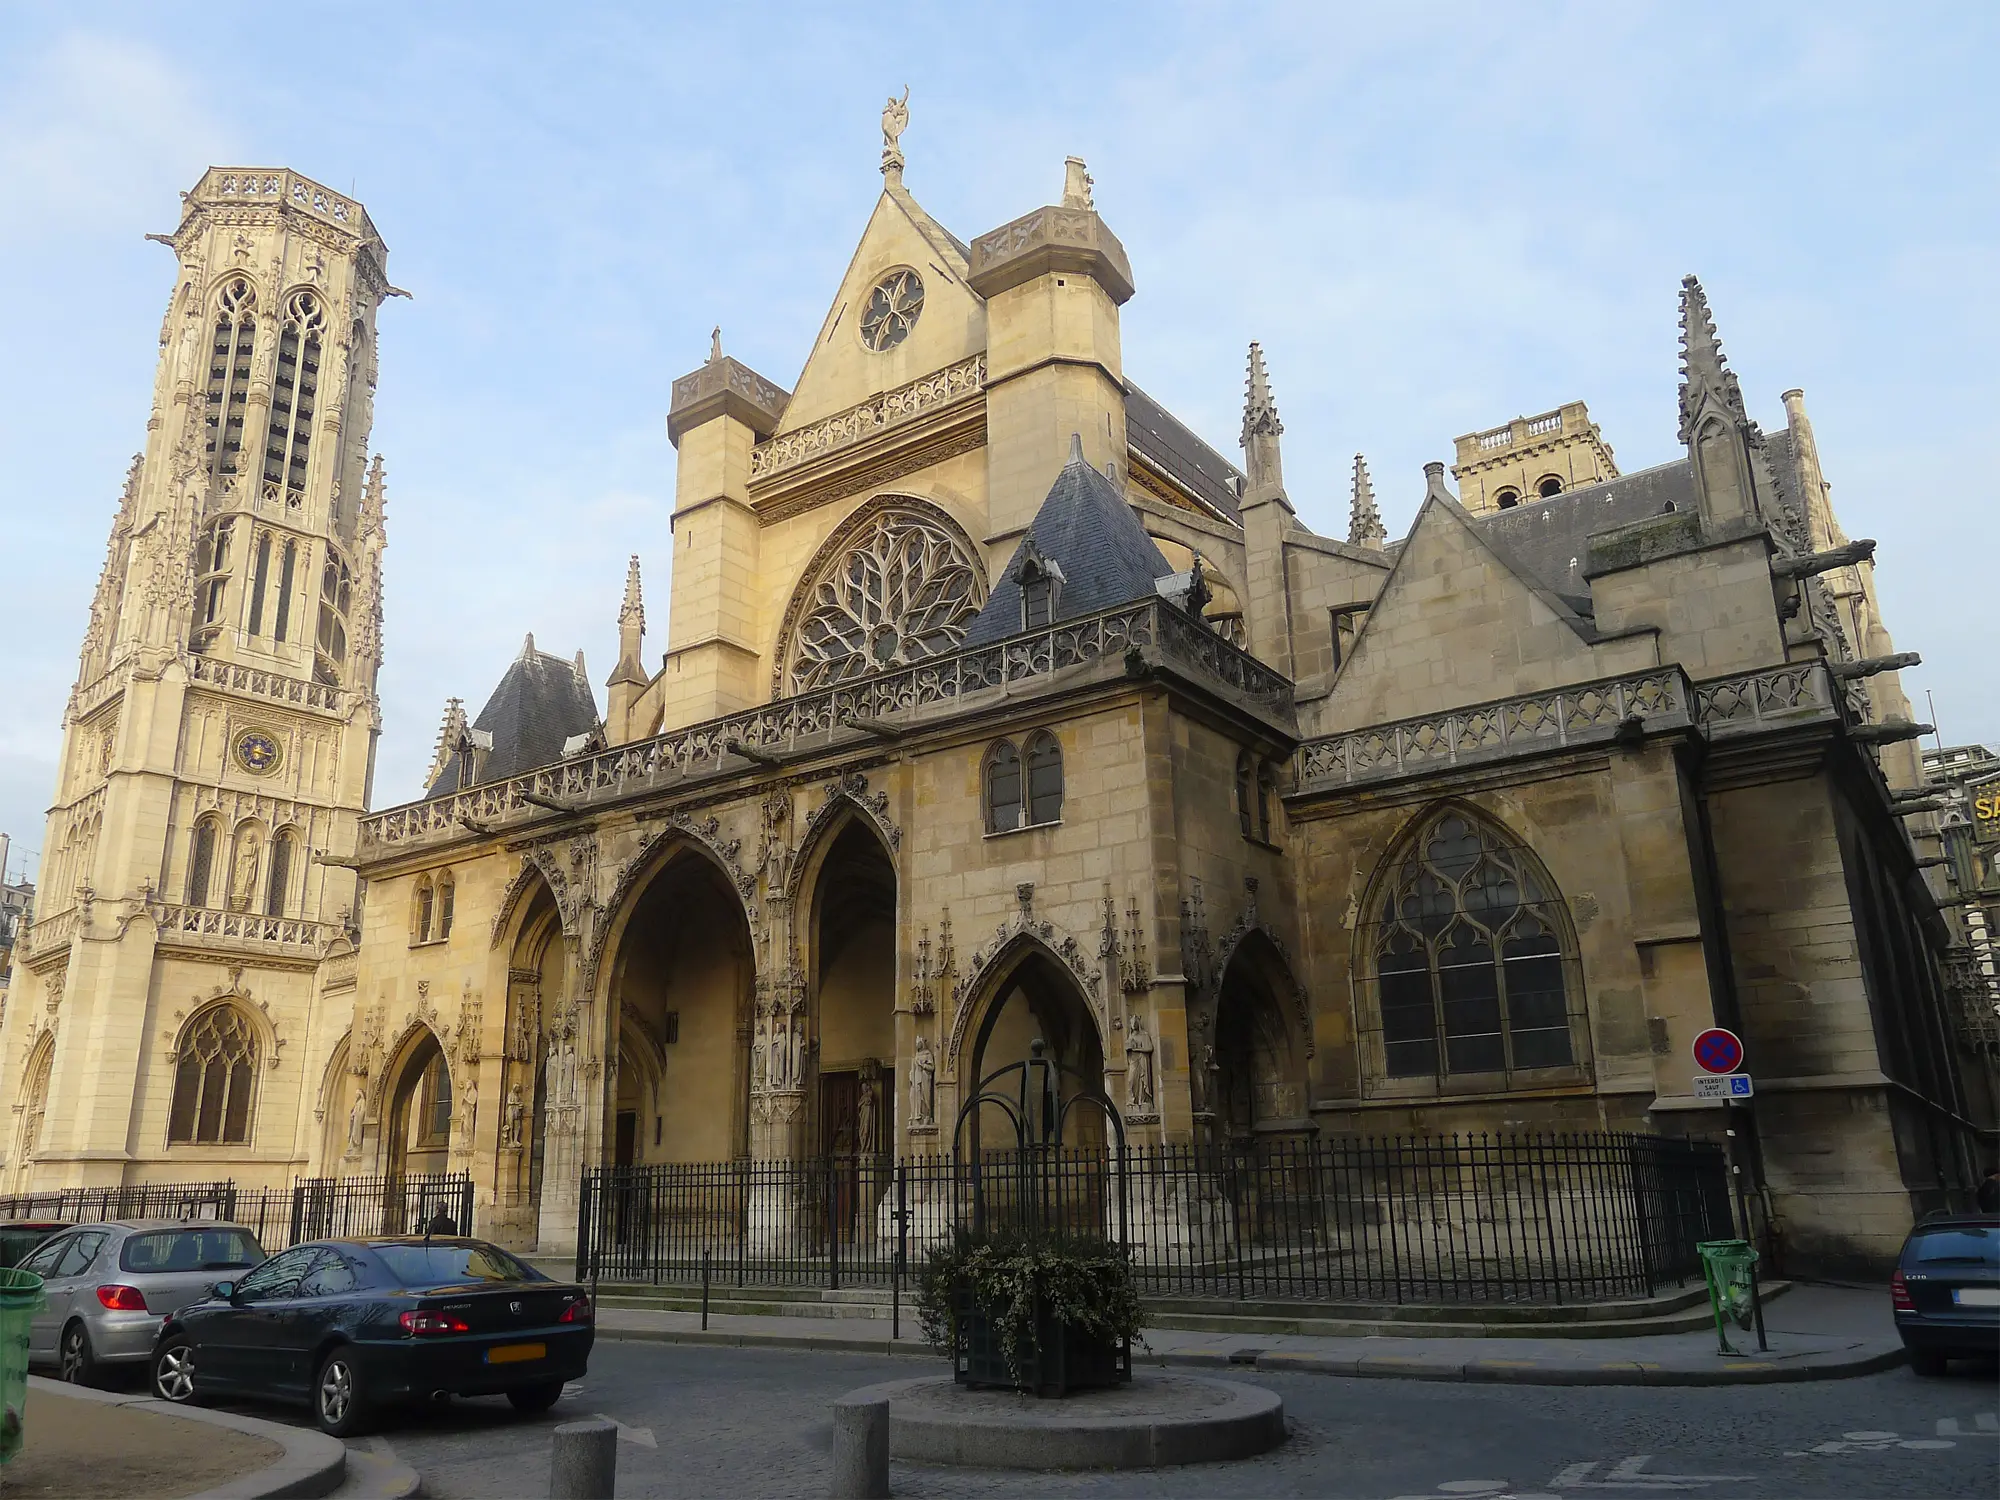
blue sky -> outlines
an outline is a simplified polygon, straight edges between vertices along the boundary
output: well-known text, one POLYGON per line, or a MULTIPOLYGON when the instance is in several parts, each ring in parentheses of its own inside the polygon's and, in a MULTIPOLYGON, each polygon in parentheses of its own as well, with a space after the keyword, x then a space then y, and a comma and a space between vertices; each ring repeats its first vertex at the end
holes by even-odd
POLYGON ((0 382, 1 828, 38 847, 87 607, 124 469, 141 442, 172 256, 141 236, 174 227, 178 198, 209 164, 287 164, 362 199, 389 244, 391 277, 415 296, 385 307, 375 441, 391 476, 384 714, 375 805, 416 796, 446 696, 480 704, 524 635, 609 673, 625 556, 641 553, 653 606, 649 658, 663 648, 673 454, 663 429, 671 378, 700 362, 716 322, 731 353, 789 386, 875 197, 881 99, 911 86, 908 186, 964 239, 1055 198, 1067 152, 1089 159, 1100 209, 1129 249, 1139 290, 1123 322, 1127 372, 1226 452, 1238 426, 1246 341, 1263 340, 1284 421, 1287 485, 1309 526, 1344 529, 1351 455, 1366 452, 1392 533, 1413 516, 1425 459, 1448 459, 1452 436, 1583 397, 1627 470, 1674 457, 1677 278, 1700 273, 1755 415, 1781 427, 1780 391, 1803 386, 1848 533, 1879 538, 1883 611, 1949 739, 2000 742, 1990 603, 1996 544, 1989 497, 2000 381, 2000 121, 1991 74, 2000 16, 1992 5, 1490 4, 911 7, 429 4, 265 7, 235 23, 161 5, 15 4, 0 9, 0 283, 11 293, 0 382))

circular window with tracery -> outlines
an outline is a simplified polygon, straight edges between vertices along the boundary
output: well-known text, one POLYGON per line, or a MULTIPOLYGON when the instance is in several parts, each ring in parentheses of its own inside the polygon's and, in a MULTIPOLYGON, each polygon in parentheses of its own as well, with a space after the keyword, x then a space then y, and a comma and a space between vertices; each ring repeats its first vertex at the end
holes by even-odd
POLYGON ((790 691, 806 692, 956 650, 985 600, 985 578, 966 543, 948 523, 908 510, 884 510, 868 520, 802 587, 790 661, 790 691))
POLYGON ((906 339, 922 312, 925 294, 922 280, 914 270, 904 268, 888 273, 871 291, 860 320, 860 337, 870 350, 884 352, 898 345, 906 339))

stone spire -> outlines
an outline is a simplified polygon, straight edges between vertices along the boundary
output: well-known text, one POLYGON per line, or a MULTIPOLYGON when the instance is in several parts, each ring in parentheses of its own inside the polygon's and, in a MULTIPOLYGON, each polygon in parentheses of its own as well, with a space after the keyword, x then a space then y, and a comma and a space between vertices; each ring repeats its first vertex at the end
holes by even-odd
POLYGON ((425 777, 425 786, 433 785, 449 764, 451 757, 455 755, 468 727, 462 699, 454 697, 448 700, 434 750, 433 762, 425 777))
POLYGON ((1704 290, 1695 275, 1684 276, 1680 300, 1682 360, 1682 382, 1680 390, 1680 440, 1686 444, 1693 439, 1699 417, 1705 408, 1718 407, 1737 423, 1748 419, 1737 377, 1727 367, 1704 290))
POLYGON ((643 634, 645 621, 642 597, 640 559, 638 554, 632 554, 629 559, 623 599, 618 616, 621 638, 628 625, 643 634))
POLYGON ((1349 544, 1381 550, 1386 542, 1386 529, 1379 514, 1365 457, 1357 453, 1354 458, 1349 537, 1349 544))
POLYGON ((1249 346, 1246 403, 1241 436, 1247 477, 1246 498, 1281 495, 1283 489, 1280 439, 1283 429, 1270 389, 1260 344, 1254 341, 1249 346))

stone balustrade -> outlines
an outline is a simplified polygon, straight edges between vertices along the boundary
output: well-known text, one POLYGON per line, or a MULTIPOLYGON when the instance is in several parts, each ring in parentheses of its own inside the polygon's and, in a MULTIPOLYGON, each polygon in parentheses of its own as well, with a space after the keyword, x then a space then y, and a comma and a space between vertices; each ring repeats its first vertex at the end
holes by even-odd
POLYGON ((196 655, 188 658, 190 680, 214 687, 261 697, 293 707, 337 715, 343 711, 345 694, 340 688, 251 666, 196 655))
POLYGON ((577 807, 604 803, 744 768, 733 745, 775 757, 827 748, 833 734, 992 689, 1028 683, 1089 662, 1125 659, 1135 651, 1226 689, 1287 725, 1292 721, 1292 683, 1162 599, 1154 598, 857 680, 795 696, 448 796, 388 809, 361 820, 360 841, 363 856, 403 844, 545 815, 529 796, 577 807))
POLYGON ((69 943, 74 937, 80 923, 80 909, 73 906, 67 910, 36 918, 28 924, 19 944, 19 954, 23 961, 31 960, 69 943))
POLYGON ((767 479, 821 456, 850 447, 879 432, 895 428, 983 389, 986 365, 983 352, 793 431, 775 436, 753 447, 751 473, 753 481, 767 479))
POLYGON ((277 947, 306 953, 315 952, 339 931, 335 924, 246 912, 154 902, 148 906, 162 942, 191 937, 204 943, 241 944, 262 948, 277 947))
POLYGON ((1677 667, 1662 668, 1491 702, 1306 741, 1296 751, 1294 769, 1298 790, 1312 791, 1425 773, 1434 770, 1610 740, 1627 719, 1636 717, 1649 729, 1695 726, 1715 736, 1819 717, 1835 719, 1830 678, 1816 661, 1694 683, 1677 667))

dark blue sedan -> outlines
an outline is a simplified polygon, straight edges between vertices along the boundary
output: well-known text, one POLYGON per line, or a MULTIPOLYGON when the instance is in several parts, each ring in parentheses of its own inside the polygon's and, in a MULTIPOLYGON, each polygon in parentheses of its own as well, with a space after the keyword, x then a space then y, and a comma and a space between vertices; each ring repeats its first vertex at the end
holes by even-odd
POLYGON ((1920 1222, 1908 1235, 1890 1282, 1895 1321, 1915 1372, 1923 1376, 1942 1375, 1951 1358, 1991 1359, 2000 1352, 2000 1215, 1941 1216, 1920 1222))
POLYGON ((496 1246, 471 1238, 374 1237, 310 1242, 279 1253, 234 1281, 218 1281, 208 1298, 185 1306, 165 1321, 153 1354, 152 1383, 158 1397, 177 1404, 229 1394, 309 1403, 322 1430, 342 1438, 362 1430, 385 1405, 439 1394, 504 1395, 522 1412, 544 1412, 560 1398, 564 1383, 584 1375, 594 1336, 592 1301, 582 1287, 554 1281, 496 1246))

